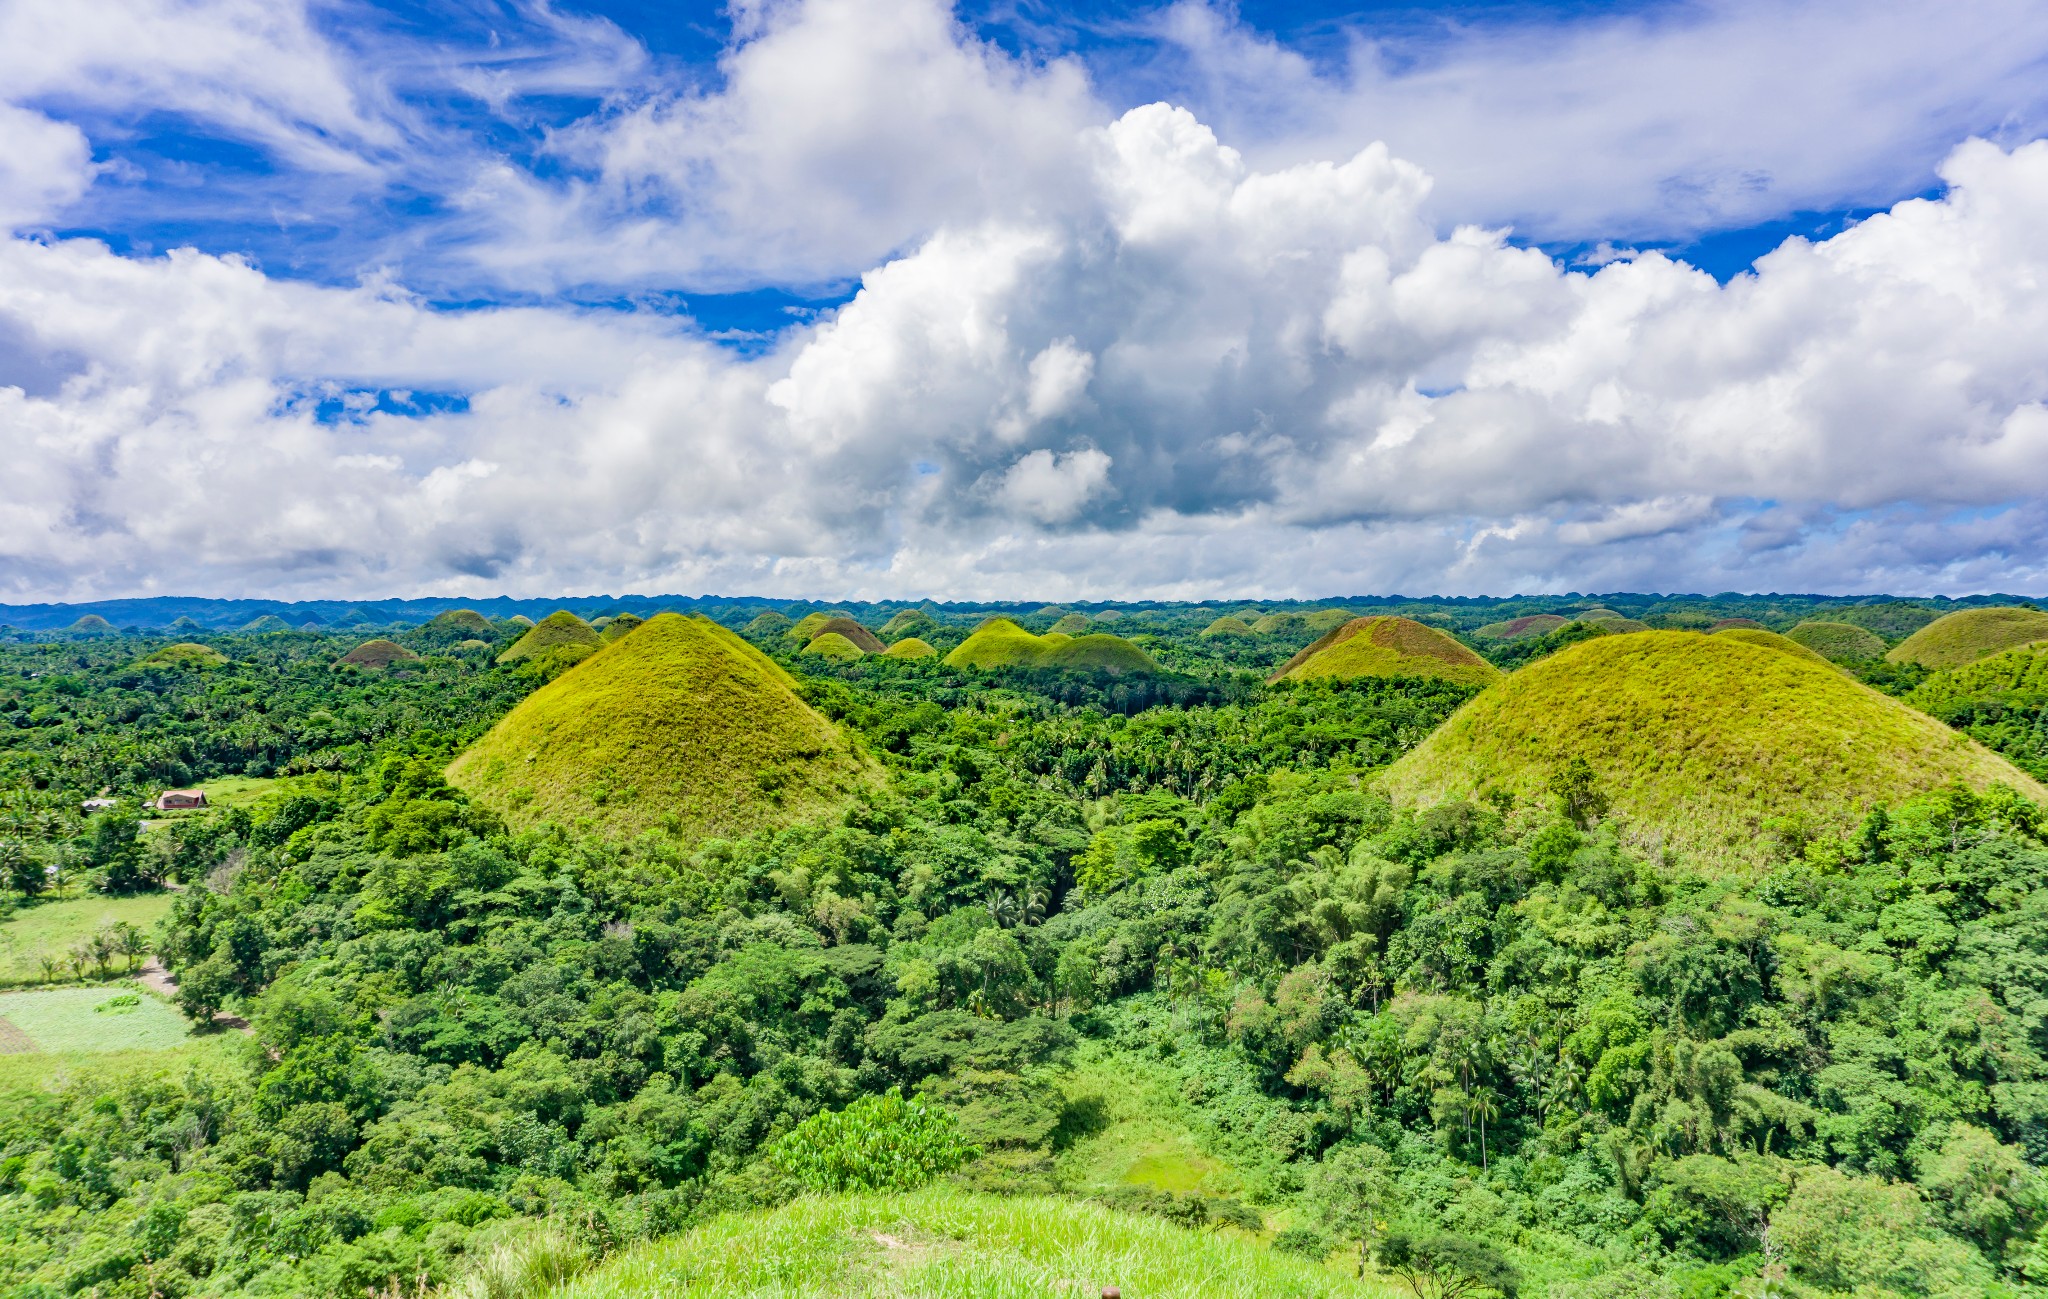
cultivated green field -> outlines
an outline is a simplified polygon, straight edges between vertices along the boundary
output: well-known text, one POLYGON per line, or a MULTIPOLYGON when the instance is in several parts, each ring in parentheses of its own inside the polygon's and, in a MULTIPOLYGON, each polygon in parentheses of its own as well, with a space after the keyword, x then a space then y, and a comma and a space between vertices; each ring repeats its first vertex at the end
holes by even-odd
POLYGON ((1079 1201, 1033 1196, 999 1197, 931 1188, 914 1194, 808 1198, 766 1213, 721 1216, 679 1236, 627 1251, 602 1267, 553 1293, 560 1299, 650 1299, 654 1296, 860 1297, 864 1299, 977 1299, 1066 1295, 1087 1299, 1114 1285, 1132 1299, 1308 1299, 1313 1296, 1389 1299, 1408 1293, 1389 1280, 1354 1280, 1336 1267, 1276 1254, 1239 1235, 1197 1232, 1079 1201))
MULTIPOLYGON (((167 892, 119 897, 85 894, 24 903, 0 928, 0 985, 35 984, 45 980, 37 959, 45 954, 62 958, 75 942, 111 925, 126 922, 149 934, 169 912, 173 896, 167 892)), ((116 970, 125 968, 125 959, 117 958, 116 970)), ((58 977, 71 978, 68 968, 58 977)))
POLYGON ((190 1024, 175 1008, 150 993, 124 983, 61 988, 0 994, 0 1052, 89 1053, 157 1050, 179 1046, 191 1039, 190 1024))

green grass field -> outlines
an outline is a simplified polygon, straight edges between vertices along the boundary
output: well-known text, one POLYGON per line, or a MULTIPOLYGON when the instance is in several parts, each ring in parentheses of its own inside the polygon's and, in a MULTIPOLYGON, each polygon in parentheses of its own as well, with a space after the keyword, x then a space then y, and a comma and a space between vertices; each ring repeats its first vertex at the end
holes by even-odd
POLYGON ((1237 1170, 1203 1151, 1195 1136, 1178 1119, 1183 1103, 1168 1080, 1127 1059, 1117 1058, 1079 1066, 1065 1085, 1068 1095, 1096 1106, 1103 1125, 1075 1141, 1057 1156, 1059 1186, 1082 1192, 1112 1191, 1130 1187, 1186 1194, 1235 1197, 1243 1190, 1237 1170))
POLYGON ((0 1050, 10 1053, 37 1052, 58 1054, 151 1051, 181 1046, 191 1039, 190 1024, 178 1010, 150 993, 124 983, 0 993, 0 1050))
POLYGON ((948 667, 989 669, 1019 667, 1055 670, 1072 669, 1146 675, 1164 671, 1145 651, 1129 640, 1102 632, 1073 637, 1057 631, 1038 637, 1006 618, 990 618, 943 660, 948 667))
POLYGON ((58 1092, 83 1083, 109 1088, 141 1075, 183 1078, 192 1070, 210 1076, 245 1067, 241 1064, 250 1039, 233 1031, 190 1036, 169 1047, 105 1051, 0 1053, 0 1118, 13 1109, 8 1097, 26 1092, 58 1092))
POLYGON ((1799 624, 1786 633, 1787 638, 1834 662, 1884 658, 1887 647, 1885 641, 1875 633, 1857 625, 1838 621, 1808 620, 1799 624))
MULTIPOLYGON (((61 957, 76 942, 110 925, 126 921, 149 934, 172 907, 172 895, 166 892, 125 897, 108 897, 92 894, 47 899, 23 905, 0 928, 0 985, 36 984, 44 980, 37 958, 44 953, 61 957)), ((125 969, 125 959, 117 958, 116 971, 125 969)), ((68 967, 59 977, 67 980, 71 977, 68 967)))
POLYGON ((723 1215, 679 1236, 633 1248, 553 1293, 557 1299, 664 1299, 680 1296, 895 1299, 1026 1299, 1052 1295, 1091 1299, 1113 1285, 1130 1299, 1306 1299, 1310 1297, 1388 1299, 1407 1293, 1384 1281, 1355 1281, 1334 1267, 1280 1255, 1236 1233, 1197 1232, 1083 1201, 1037 1196, 996 1197, 939 1187, 908 1194, 809 1198, 763 1213, 723 1215))

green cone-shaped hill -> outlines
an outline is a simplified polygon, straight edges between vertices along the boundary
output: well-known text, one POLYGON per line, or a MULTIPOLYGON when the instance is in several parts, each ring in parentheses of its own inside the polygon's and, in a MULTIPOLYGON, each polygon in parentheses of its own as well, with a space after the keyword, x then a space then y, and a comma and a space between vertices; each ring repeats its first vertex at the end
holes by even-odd
POLYGON ((1328 632, 1282 665, 1268 681, 1369 677, 1431 678, 1484 687, 1501 677, 1499 670, 1443 632, 1402 616, 1375 616, 1353 619, 1328 632))
POLYGON ((2048 613, 2024 607, 2000 607, 1962 610, 1943 617, 1916 631, 1885 655, 1893 663, 1913 663, 1933 669, 1959 667, 2000 652, 2048 638, 2048 613))
POLYGON ((601 831, 621 837, 664 825, 689 842, 710 837, 728 838, 837 812, 878 774, 836 728, 799 698, 790 675, 738 636, 702 618, 662 613, 533 693, 449 767, 448 779, 516 826, 587 819, 601 831))
POLYGON ((1733 867, 1759 863, 1768 851, 1770 822, 1796 817, 1814 831, 1848 834, 1874 805, 1890 805, 1919 792, 1958 781, 1979 789, 2004 782, 2036 801, 2048 797, 2048 789, 1965 736, 1826 665, 1726 636, 1679 632, 1647 632, 1590 639, 1526 667, 1471 700, 1383 777, 1388 792, 1401 802, 1424 806, 1502 792, 1537 804, 1551 799, 1550 782, 1576 758, 1584 758, 1626 837, 1642 851, 1669 847, 1703 865, 1733 867))
POLYGON ((602 642, 598 631, 571 611, 558 610, 540 621, 498 656, 500 663, 514 662, 542 655, 569 657, 594 651, 602 642))

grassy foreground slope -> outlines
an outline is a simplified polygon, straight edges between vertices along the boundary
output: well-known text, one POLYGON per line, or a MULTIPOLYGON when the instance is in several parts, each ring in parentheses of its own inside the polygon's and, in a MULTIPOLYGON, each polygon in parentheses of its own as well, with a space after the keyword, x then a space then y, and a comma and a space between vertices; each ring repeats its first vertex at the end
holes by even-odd
POLYGON ((1401 616, 1377 616, 1353 619, 1328 632, 1285 662, 1269 680, 1372 677, 1437 679, 1484 687, 1500 679, 1500 671, 1445 633, 1401 616))
POLYGON ((1426 805, 1503 790, 1531 802, 1549 798, 1551 783, 1575 758, 1585 760, 1627 836, 1643 847, 1668 846, 1722 864, 1757 862, 1769 849, 1771 822, 1794 818, 1813 831, 1848 832, 1871 808, 1958 780, 1980 790, 2001 782, 2039 802, 2048 789, 1967 737, 1825 665, 1721 635, 1646 632, 1590 639, 1523 669, 1470 701, 1426 741, 1388 770, 1385 786, 1396 799, 1426 805))
POLYGON ((722 1215, 676 1237, 631 1249, 554 1293, 555 1299, 662 1299, 672 1296, 857 1297, 864 1299, 981 1299, 985 1296, 1095 1295, 1112 1285, 1128 1296, 1269 1299, 1351 1296, 1390 1299, 1404 1293, 1382 1283, 1359 1282, 1312 1262, 1276 1254, 1243 1237, 1198 1232, 1081 1201, 1039 1196, 991 1196, 936 1188, 907 1194, 804 1198, 771 1212, 722 1215))
POLYGON ((874 766, 856 753, 833 725, 798 698, 790 675, 736 635, 704 619, 663 613, 533 693, 449 767, 448 779, 515 825, 586 820, 602 832, 622 836, 660 826, 687 840, 738 835, 835 811, 873 778, 874 766))
POLYGON ((2048 613, 2019 606, 1962 610, 1939 619, 1915 632, 1885 655, 1893 663, 1915 663, 1933 669, 1960 667, 2004 650, 2048 639, 2048 613))

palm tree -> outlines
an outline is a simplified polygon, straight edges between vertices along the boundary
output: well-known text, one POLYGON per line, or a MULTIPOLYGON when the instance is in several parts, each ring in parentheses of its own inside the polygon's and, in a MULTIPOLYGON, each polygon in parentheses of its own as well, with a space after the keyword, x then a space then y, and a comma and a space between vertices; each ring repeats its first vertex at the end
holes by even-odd
POLYGON ((1499 1096, 1491 1087, 1478 1087, 1470 1093, 1469 1102, 1470 1110, 1478 1119, 1483 1171, 1488 1168, 1486 1125, 1489 1120, 1497 1121, 1501 1113, 1499 1096))
POLYGON ((118 948, 110 926, 97 931, 89 941, 89 951, 98 976, 103 980, 107 975, 112 958, 118 948))
POLYGON ((43 979, 45 983, 53 982, 57 973, 62 967, 64 961, 59 957, 46 952, 37 955, 37 963, 43 975, 43 979))
POLYGON ((115 928, 115 938, 116 950, 127 959, 129 972, 133 972, 137 966, 139 958, 147 954, 151 948, 148 939, 138 927, 129 922, 121 922, 115 928))

